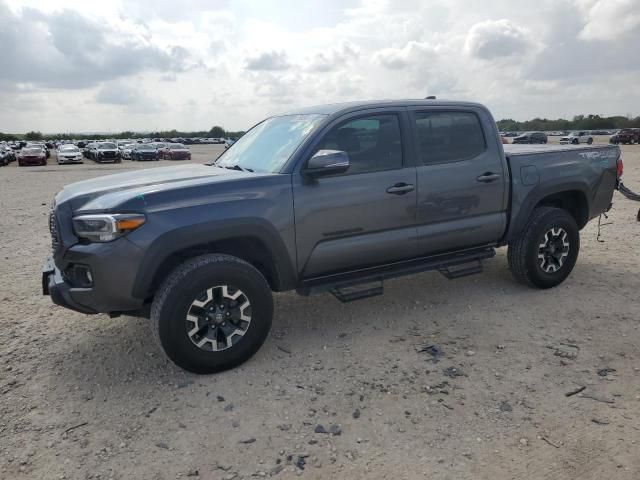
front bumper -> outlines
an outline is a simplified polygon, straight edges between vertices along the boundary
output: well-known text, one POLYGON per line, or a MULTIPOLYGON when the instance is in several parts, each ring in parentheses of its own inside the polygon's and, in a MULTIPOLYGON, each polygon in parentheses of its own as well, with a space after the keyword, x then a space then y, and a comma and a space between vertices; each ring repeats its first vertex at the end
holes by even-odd
MULTIPOLYGON (((47 259, 42 270, 43 295, 49 295, 55 304, 83 313, 106 313, 139 311, 144 305, 146 299, 133 296, 134 283, 144 251, 126 238, 121 238, 112 242, 104 243, 84 244, 76 243, 66 248, 65 240, 61 240, 59 245, 54 251, 54 257, 47 259), (90 283, 78 282, 73 273, 78 267, 90 271, 91 279, 90 283)), ((60 230, 60 238, 64 238, 64 226, 60 230)))
POLYGON ((46 165, 46 159, 24 159, 24 158, 19 160, 20 165, 27 166, 41 166, 46 165))
POLYGON ((98 312, 86 306, 80 304, 75 301, 72 295, 71 288, 63 279, 60 271, 56 267, 51 256, 45 262, 42 269, 42 281, 43 295, 50 296, 53 302, 58 305, 72 310, 87 314, 94 314, 98 312))

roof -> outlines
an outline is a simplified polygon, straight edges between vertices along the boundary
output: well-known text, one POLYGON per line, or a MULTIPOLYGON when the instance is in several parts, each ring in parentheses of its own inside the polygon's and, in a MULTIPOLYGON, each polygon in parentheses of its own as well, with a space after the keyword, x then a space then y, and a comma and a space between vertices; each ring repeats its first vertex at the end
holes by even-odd
POLYGON ((480 104, 471 102, 444 100, 410 99, 400 99, 396 100, 380 100, 358 101, 320 105, 305 107, 289 111, 277 116, 307 114, 319 114, 330 115, 369 108, 390 107, 421 106, 451 106, 480 107, 480 104))

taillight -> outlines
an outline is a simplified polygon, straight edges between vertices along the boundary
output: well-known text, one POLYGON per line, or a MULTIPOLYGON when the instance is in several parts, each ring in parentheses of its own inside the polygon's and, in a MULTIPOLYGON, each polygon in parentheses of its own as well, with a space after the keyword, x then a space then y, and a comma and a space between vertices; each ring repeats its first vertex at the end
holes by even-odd
POLYGON ((617 161, 616 165, 617 171, 617 178, 621 178, 624 168, 622 158, 618 158, 617 161))

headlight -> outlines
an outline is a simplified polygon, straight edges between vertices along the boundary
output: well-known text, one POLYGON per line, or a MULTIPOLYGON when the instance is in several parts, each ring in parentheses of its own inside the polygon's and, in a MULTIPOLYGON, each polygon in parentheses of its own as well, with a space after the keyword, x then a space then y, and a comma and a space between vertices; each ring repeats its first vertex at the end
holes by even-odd
POLYGON ((73 218, 73 226, 76 236, 86 239, 93 242, 110 242, 142 226, 145 222, 145 216, 141 214, 97 214, 93 215, 84 215, 73 218))

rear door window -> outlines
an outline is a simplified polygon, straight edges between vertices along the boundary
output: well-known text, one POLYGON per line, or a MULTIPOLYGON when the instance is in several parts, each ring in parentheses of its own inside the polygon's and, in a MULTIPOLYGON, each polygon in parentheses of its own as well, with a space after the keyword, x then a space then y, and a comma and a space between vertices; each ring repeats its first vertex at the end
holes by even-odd
POLYGON ((480 121, 476 114, 469 112, 415 112, 415 130, 417 135, 419 160, 425 165, 459 161, 475 157, 485 151, 487 147, 484 135, 480 121))

